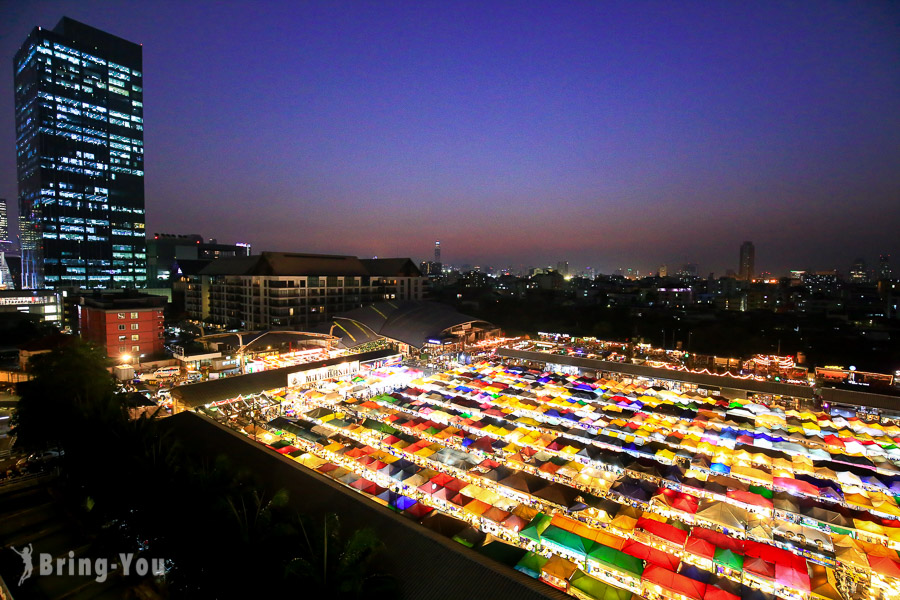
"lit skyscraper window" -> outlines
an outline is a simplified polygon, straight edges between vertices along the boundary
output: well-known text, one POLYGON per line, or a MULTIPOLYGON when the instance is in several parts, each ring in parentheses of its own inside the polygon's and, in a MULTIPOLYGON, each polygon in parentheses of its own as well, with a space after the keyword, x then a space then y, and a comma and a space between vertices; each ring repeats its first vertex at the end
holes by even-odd
POLYGON ((64 17, 52 31, 35 27, 15 56, 15 108, 23 287, 82 288, 143 287, 146 283, 143 135, 143 99, 142 46, 64 17))

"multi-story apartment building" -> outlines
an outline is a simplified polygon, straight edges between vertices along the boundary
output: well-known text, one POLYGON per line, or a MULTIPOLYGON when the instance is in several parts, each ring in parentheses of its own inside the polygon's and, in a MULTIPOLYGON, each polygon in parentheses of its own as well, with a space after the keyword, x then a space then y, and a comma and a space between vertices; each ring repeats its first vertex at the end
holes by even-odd
POLYGON ((163 297, 133 292, 126 293, 100 292, 82 298, 78 308, 81 338, 105 347, 109 357, 122 357, 127 355, 136 359, 145 356, 161 353, 164 348, 164 307, 167 300, 163 297))
POLYGON ((421 300, 425 278, 409 258, 365 259, 350 256, 263 252, 262 254, 246 257, 222 258, 211 262, 186 284, 186 311, 191 318, 219 325, 244 329, 308 329, 338 313, 385 300, 421 300))
POLYGON ((36 26, 17 53, 14 62, 16 139, 23 288, 144 288, 146 284, 142 46, 64 17, 52 31, 36 26))

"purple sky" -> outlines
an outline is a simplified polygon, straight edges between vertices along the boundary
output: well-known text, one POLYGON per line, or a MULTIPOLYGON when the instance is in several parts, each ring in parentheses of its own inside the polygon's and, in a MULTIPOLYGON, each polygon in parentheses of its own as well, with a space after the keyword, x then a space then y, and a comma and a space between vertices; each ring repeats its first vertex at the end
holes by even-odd
POLYGON ((0 173, 0 197, 16 199, 12 57, 33 26, 53 27, 63 14, 144 45, 147 232, 200 233, 224 242, 245 241, 260 249, 429 258, 434 239, 441 239, 445 262, 514 267, 569 261, 572 267, 656 269, 696 261, 702 273, 737 268, 740 242, 755 242, 758 270, 846 268, 859 255, 874 265, 880 252, 894 255, 894 272, 900 271, 900 8, 893 2, 313 2, 7 2, 0 3, 0 173))

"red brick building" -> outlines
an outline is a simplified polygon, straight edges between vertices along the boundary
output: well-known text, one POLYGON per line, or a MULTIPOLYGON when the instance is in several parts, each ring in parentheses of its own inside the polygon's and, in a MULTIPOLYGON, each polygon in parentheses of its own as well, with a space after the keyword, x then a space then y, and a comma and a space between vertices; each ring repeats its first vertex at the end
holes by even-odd
POLYGON ((105 347, 109 357, 118 358, 125 355, 137 358, 162 353, 164 349, 164 307, 167 301, 164 297, 131 292, 103 292, 83 297, 79 305, 79 321, 81 338, 105 347))

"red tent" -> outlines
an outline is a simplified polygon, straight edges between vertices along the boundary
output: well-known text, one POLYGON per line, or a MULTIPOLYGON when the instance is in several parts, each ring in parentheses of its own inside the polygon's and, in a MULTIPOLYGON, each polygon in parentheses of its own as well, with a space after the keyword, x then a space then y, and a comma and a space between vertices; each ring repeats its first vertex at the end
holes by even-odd
POLYGON ((749 540, 744 541, 744 554, 749 557, 763 558, 765 560, 788 566, 795 564, 795 559, 805 560, 801 557, 797 556, 786 550, 776 547, 749 540))
POLYGON ((457 479, 453 478, 442 485, 446 488, 455 491, 459 491, 466 487, 468 483, 464 481, 457 479))
POLYGON ((686 531, 665 523, 642 517, 637 522, 636 527, 667 541, 679 547, 683 547, 688 535, 686 531))
POLYGON ((457 493, 454 497, 450 499, 450 502, 459 506, 464 506, 468 504, 468 503, 472 501, 472 497, 457 493))
POLYGON ((886 557, 867 555, 870 567, 874 571, 885 576, 896 578, 900 578, 900 563, 893 559, 886 557))
POLYGON ((706 593, 707 585, 671 571, 655 565, 650 565, 643 570, 642 581, 646 581, 659 586, 672 592, 694 600, 703 600, 706 593))
POLYGON ((444 488, 437 484, 432 481, 428 481, 419 486, 418 490, 426 494, 431 495, 444 488))
POLYGON ((667 569, 674 570, 678 568, 680 561, 676 556, 666 553, 636 541, 629 540, 622 546, 622 552, 634 557, 647 561, 648 564, 652 564, 667 569))
POLYGON ((749 505, 758 506, 772 509, 773 505, 772 501, 758 494, 752 492, 740 490, 729 490, 726 495, 729 498, 734 499, 749 505))
POLYGON ((796 492, 804 493, 813 496, 819 496, 819 488, 808 482, 791 478, 775 477, 773 480, 774 485, 796 492))
POLYGON ((692 536, 687 539, 684 548, 685 550, 697 556, 711 560, 713 559, 715 551, 715 546, 708 541, 697 537, 692 536))
POLYGON ((433 508, 417 502, 405 510, 405 512, 419 519, 420 519, 427 515, 434 510, 433 508))
POLYGON ((775 564, 758 557, 745 557, 743 565, 743 570, 748 572, 760 578, 765 579, 773 582, 775 578, 775 564))
POLYGON ((547 461, 540 466, 539 470, 546 473, 550 474, 554 474, 561 467, 550 461, 547 461))
POLYGON ((430 479, 430 482, 434 483, 440 486, 444 486, 450 481, 454 481, 455 479, 454 477, 448 474, 444 473, 440 473, 430 479))
POLYGON ((715 546, 721 548, 740 554, 744 553, 745 544, 750 543, 723 534, 712 530, 700 527, 694 527, 692 530, 692 537, 698 538, 709 542, 715 546))
POLYGON ((802 592, 810 592, 810 580, 806 569, 801 570, 797 569, 792 566, 787 566, 779 563, 775 565, 775 580, 777 584, 802 592))
POLYGON ((841 448, 844 448, 844 442, 839 438, 833 434, 829 434, 823 438, 827 444, 841 448))
POLYGON ((712 585, 709 585, 704 596, 704 600, 740 600, 740 596, 728 592, 712 585))
POLYGON ((512 530, 518 532, 525 528, 529 522, 514 514, 510 514, 500 523, 504 528, 512 530))
POLYGON ((352 487, 359 490, 363 490, 370 485, 374 485, 372 482, 361 477, 349 485, 352 487))
POLYGON ((696 513, 698 506, 698 502, 694 497, 687 494, 684 494, 671 500, 670 505, 672 508, 690 514, 696 513))

